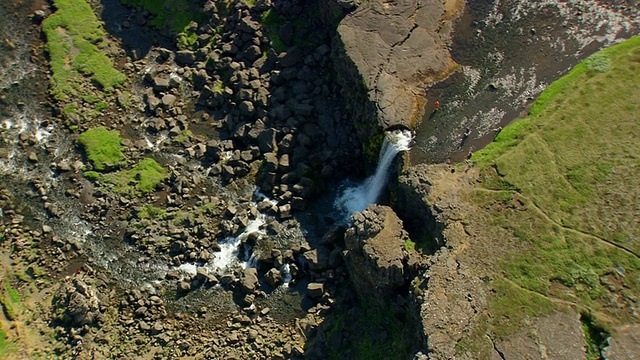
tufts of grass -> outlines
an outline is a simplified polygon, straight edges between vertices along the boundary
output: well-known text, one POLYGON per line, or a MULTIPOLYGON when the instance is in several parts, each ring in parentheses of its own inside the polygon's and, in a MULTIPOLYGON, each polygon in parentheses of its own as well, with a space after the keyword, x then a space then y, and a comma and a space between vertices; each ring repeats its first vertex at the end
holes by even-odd
POLYGON ((122 0, 123 3, 131 6, 138 7, 148 11, 152 16, 150 23, 154 26, 160 29, 166 28, 174 34, 178 34, 184 32, 187 27, 193 22, 197 22, 204 19, 203 14, 199 12, 197 3, 187 0, 122 0))
POLYGON ((611 61, 609 57, 605 54, 601 53, 597 53, 587 58, 585 62, 588 70, 592 70, 603 73, 608 72, 611 68, 611 61))
POLYGON ((602 359, 602 352, 608 345, 608 339, 610 334, 604 329, 596 324, 595 320, 589 313, 581 313, 580 320, 582 324, 584 334, 588 345, 587 349, 586 358, 588 360, 597 360, 602 359))
POLYGON ((8 340, 6 332, 0 327, 0 358, 10 358, 10 356, 15 354, 17 351, 17 345, 14 343, 8 340))
POLYGON ((100 23, 87 2, 83 0, 54 0, 53 4, 57 10, 43 22, 43 31, 47 39, 47 48, 50 58, 50 64, 52 72, 51 81, 51 93, 56 100, 63 101, 68 101, 77 96, 82 97, 89 96, 92 90, 88 89, 85 83, 87 79, 96 86, 102 89, 108 90, 121 85, 126 81, 126 76, 115 69, 111 60, 102 50, 105 46, 105 33, 100 23))
POLYGON ((174 214, 172 221, 173 225, 183 227, 193 226, 195 217, 193 213, 187 211, 183 211, 181 210, 174 214))
POLYGON ((178 39, 177 44, 180 49, 186 49, 195 50, 197 49, 197 45, 198 35, 194 32, 187 29, 178 36, 178 39))
POLYGON ((267 38, 270 40, 271 46, 275 51, 279 53, 285 51, 287 47, 286 46, 281 38, 278 33, 279 28, 283 25, 283 21, 276 11, 272 8, 260 15, 259 21, 265 28, 267 38))
POLYGON ((78 142, 83 148, 87 157, 96 171, 104 171, 119 167, 123 164, 124 156, 121 145, 123 140, 115 130, 110 131, 103 127, 96 127, 86 131, 79 137, 78 142))
POLYGON ((19 293, 12 287, 8 278, 5 280, 5 284, 4 288, 3 295, 0 299, 0 305, 1 305, 5 315, 9 320, 16 320, 17 312, 21 306, 21 298, 19 293))
POLYGON ((168 172, 153 159, 147 158, 141 161, 132 168, 128 170, 124 170, 114 173, 103 175, 102 180, 114 186, 114 191, 123 194, 134 196, 153 192, 159 184, 168 177, 168 172))
POLYGON ((410 239, 406 239, 404 243, 404 249, 409 252, 414 252, 416 249, 416 243, 414 242, 410 239))
POLYGON ((527 320, 533 317, 552 313, 557 310, 557 306, 547 298, 534 292, 529 292, 502 280, 497 280, 492 284, 495 292, 489 306, 489 310, 491 314, 490 324, 491 332, 498 338, 505 338, 509 335, 518 331, 527 320))

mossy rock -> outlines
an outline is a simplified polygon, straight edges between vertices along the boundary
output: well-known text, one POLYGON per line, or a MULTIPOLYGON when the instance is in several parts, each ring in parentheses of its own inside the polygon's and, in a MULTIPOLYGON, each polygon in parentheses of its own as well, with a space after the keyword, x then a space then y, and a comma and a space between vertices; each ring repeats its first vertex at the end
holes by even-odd
POLYGON ((135 196, 148 193, 153 192, 162 181, 168 177, 168 172, 152 158, 145 158, 129 170, 123 170, 118 172, 105 175, 102 179, 106 182, 114 185, 115 192, 131 196, 135 196))
POLYGON ((87 2, 83 0, 53 0, 56 12, 49 16, 43 23, 42 29, 47 39, 47 48, 50 58, 50 64, 52 72, 51 81, 51 93, 56 100, 67 101, 77 97, 83 98, 90 98, 94 89, 87 83, 91 83, 101 89, 110 90, 123 84, 126 80, 126 76, 114 68, 113 62, 105 53, 104 49, 108 47, 106 41, 106 35, 100 22, 87 2))
POLYGON ((119 167, 123 164, 124 156, 121 145, 123 140, 119 135, 117 131, 113 130, 109 131, 104 127, 97 127, 88 130, 79 136, 78 142, 83 148, 87 157, 91 163, 94 170, 104 172, 119 167))

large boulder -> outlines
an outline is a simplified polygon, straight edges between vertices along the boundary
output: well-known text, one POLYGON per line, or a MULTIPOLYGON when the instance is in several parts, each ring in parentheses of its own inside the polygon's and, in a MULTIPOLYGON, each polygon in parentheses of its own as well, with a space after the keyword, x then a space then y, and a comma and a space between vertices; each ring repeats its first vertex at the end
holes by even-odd
MULTIPOLYGON (((377 105, 377 118, 383 128, 401 125, 409 128, 422 116, 425 92, 426 86, 444 78, 454 70, 456 66, 447 48, 450 41, 453 21, 461 12, 464 2, 460 0, 422 2, 413 0, 386 1, 382 0, 370 0, 362 3, 357 10, 347 15, 339 25, 338 32, 344 52, 345 66, 351 62, 355 66, 368 93, 368 98, 377 105)), ((344 73, 350 71, 341 66, 338 71, 344 73)))
POLYGON ((94 288, 86 283, 77 276, 62 283, 56 293, 52 301, 54 312, 53 317, 64 326, 77 328, 86 325, 92 325, 97 323, 100 317, 100 301, 96 294, 94 288))
POLYGON ((248 294, 252 294, 258 288, 259 284, 257 269, 253 268, 246 268, 243 272, 240 278, 240 286, 243 293, 248 294))
POLYGON ((351 280, 354 285, 359 296, 371 299, 383 299, 388 295, 392 294, 405 283, 406 267, 408 259, 408 255, 404 248, 404 244, 408 237, 407 232, 403 229, 401 221, 391 208, 385 206, 371 205, 361 213, 356 213, 353 217, 353 226, 345 232, 345 244, 347 249, 346 262, 351 280))

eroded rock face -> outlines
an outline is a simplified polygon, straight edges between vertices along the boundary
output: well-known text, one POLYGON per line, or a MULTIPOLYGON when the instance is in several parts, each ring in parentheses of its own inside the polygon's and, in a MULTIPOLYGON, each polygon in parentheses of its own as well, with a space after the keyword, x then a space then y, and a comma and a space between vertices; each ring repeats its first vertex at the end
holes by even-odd
POLYGON ((96 323, 99 319, 100 315, 100 301, 96 295, 95 290, 89 285, 79 278, 74 278, 69 281, 62 283, 53 301, 53 305, 56 310, 55 318, 66 326, 75 327, 79 327, 96 323))
POLYGON ((361 76, 368 93, 369 100, 376 104, 379 122, 383 128, 400 125, 409 127, 421 116, 425 86, 445 77, 455 68, 455 63, 452 59, 447 48, 452 27, 452 22, 463 7, 463 2, 459 0, 451 0, 442 2, 407 0, 391 1, 374 0, 365 2, 355 11, 344 18, 337 30, 346 55, 354 64, 361 76))
POLYGON ((346 260, 351 279, 355 286, 359 296, 380 298, 391 294, 405 282, 406 266, 408 259, 408 255, 404 248, 404 243, 408 236, 407 232, 403 229, 401 221, 391 208, 385 206, 371 205, 364 212, 355 214, 353 227, 349 228, 345 235, 345 242, 348 252, 346 260))
POLYGON ((613 360, 630 359, 640 354, 640 325, 634 324, 636 325, 627 325, 620 328, 616 334, 609 339, 609 347, 604 352, 605 358, 613 360))

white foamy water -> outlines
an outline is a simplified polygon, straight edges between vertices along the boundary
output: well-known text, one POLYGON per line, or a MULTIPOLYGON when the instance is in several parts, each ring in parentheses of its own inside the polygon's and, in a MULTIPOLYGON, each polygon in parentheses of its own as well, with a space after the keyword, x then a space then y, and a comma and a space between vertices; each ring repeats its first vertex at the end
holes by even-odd
POLYGON ((197 273, 197 266, 194 264, 187 263, 179 266, 177 269, 179 271, 189 275, 196 275, 197 273))
POLYGON ((167 135, 165 133, 161 133, 154 142, 147 136, 146 135, 142 135, 145 141, 148 148, 157 153, 160 149, 160 145, 167 139, 167 135))
POLYGON ((361 212, 369 205, 376 202, 388 180, 389 173, 389 169, 396 155, 400 152, 409 150, 412 139, 412 135, 410 131, 406 130, 387 132, 380 153, 378 164, 375 173, 362 183, 356 186, 346 188, 335 200, 334 207, 343 214, 345 218, 349 218, 354 212, 361 212))
POLYGON ((251 257, 248 261, 242 262, 239 258, 239 248, 243 241, 252 233, 256 233, 264 234, 262 227, 265 223, 265 218, 262 214, 254 220, 236 237, 229 237, 219 242, 219 244, 221 251, 214 253, 214 259, 207 264, 206 267, 216 273, 222 273, 234 266, 241 266, 244 268, 251 267, 251 257))
POLYGON ((282 288, 288 288, 290 283, 292 279, 292 276, 290 270, 290 266, 287 262, 279 269, 282 274, 283 280, 282 288))
POLYGON ((67 141, 63 141, 53 123, 41 118, 33 109, 28 109, 13 113, 10 117, 1 119, 0 130, 0 152, 0 175, 7 175, 24 180, 33 179, 52 181, 53 171, 43 162, 44 166, 33 166, 27 159, 27 155, 30 151, 25 151, 21 138, 24 134, 28 136, 28 143, 34 144, 32 150, 41 155, 41 149, 47 149, 48 153, 54 157, 59 157, 60 150, 66 158, 69 154, 67 150, 71 147, 67 141), (56 144, 52 152, 49 142, 53 140, 56 144))

